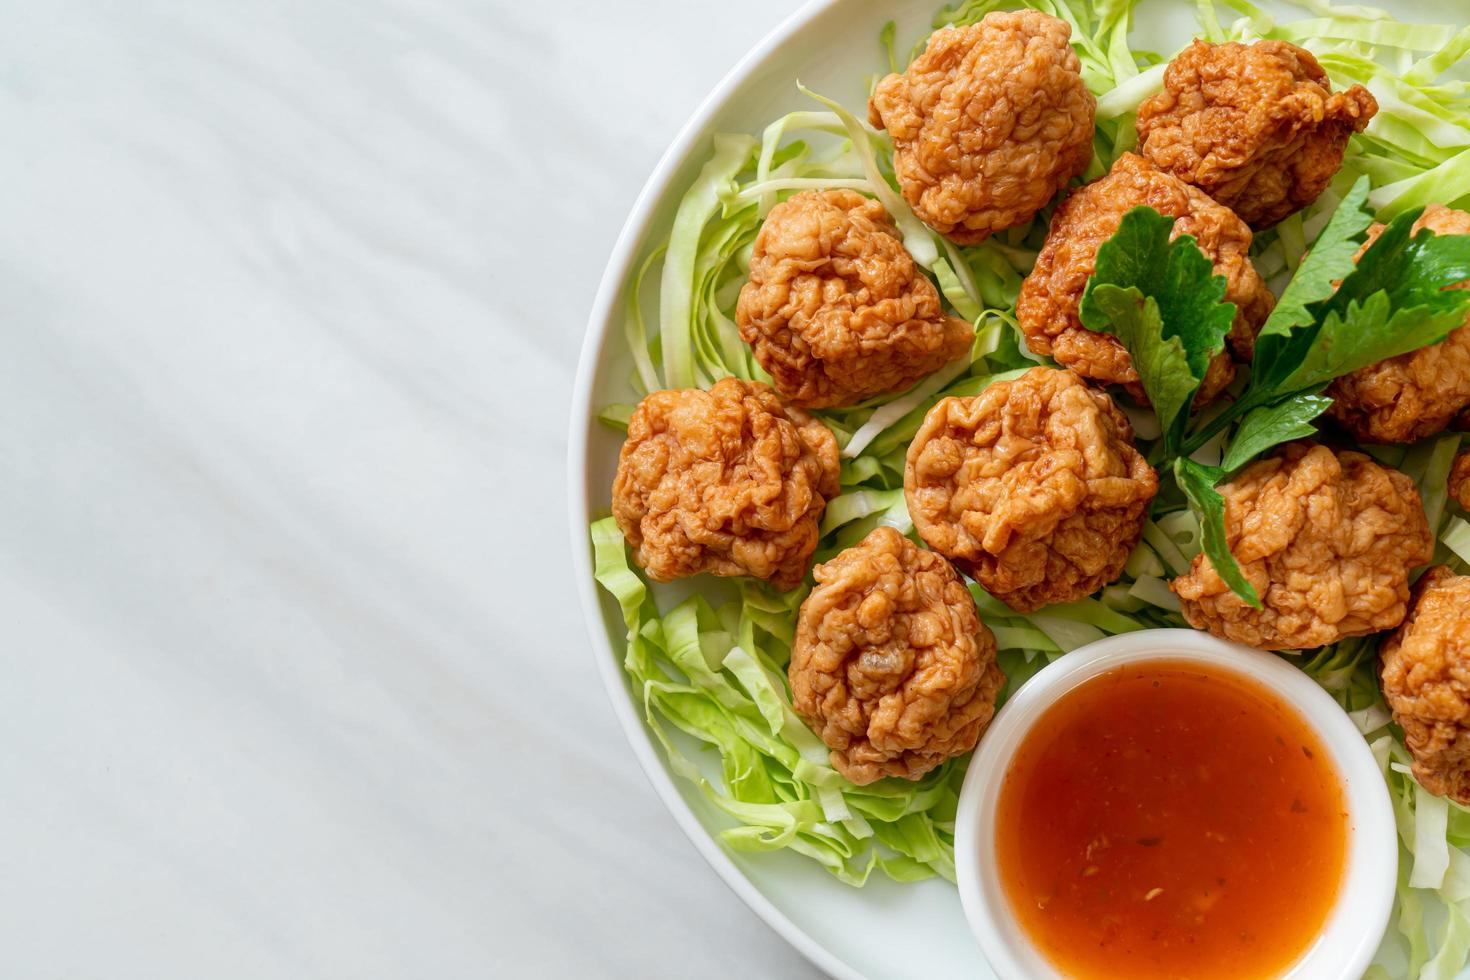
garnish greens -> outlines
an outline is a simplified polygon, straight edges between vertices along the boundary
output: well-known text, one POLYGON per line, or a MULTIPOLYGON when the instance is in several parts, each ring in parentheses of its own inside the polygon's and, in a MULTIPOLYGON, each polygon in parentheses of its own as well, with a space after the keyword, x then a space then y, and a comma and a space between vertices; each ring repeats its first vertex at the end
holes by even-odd
MULTIPOLYGON (((1051 659, 1106 635, 1184 623, 1166 579, 1183 573, 1202 550, 1245 592, 1224 541, 1219 480, 1281 442, 1312 435, 1329 379, 1367 362, 1431 342, 1458 323, 1470 291, 1441 289, 1470 275, 1463 243, 1407 233, 1416 209, 1433 202, 1470 208, 1470 81, 1446 75, 1470 52, 1470 27, 1402 23, 1372 7, 1292 0, 1307 16, 1283 23, 1247 0, 1196 0, 1200 35, 1213 41, 1277 38, 1309 47, 1337 86, 1368 84, 1381 107, 1365 132, 1352 139, 1339 177, 1315 204, 1255 237, 1255 263, 1280 298, 1257 343, 1255 377, 1200 412, 1190 411, 1205 365, 1220 348, 1233 315, 1221 284, 1184 235, 1169 243, 1169 220, 1146 211, 1129 216, 1100 260, 1082 310, 1086 324, 1112 332, 1130 347, 1161 420, 1136 412, 1133 421, 1151 460, 1170 476, 1122 577, 1092 597, 1021 616, 972 585, 981 616, 996 635, 1008 696, 1051 659), (1391 222, 1380 243, 1353 263, 1371 218, 1391 222)), ((1046 216, 973 247, 956 247, 920 224, 895 189, 889 141, 840 104, 815 95, 811 106, 775 119, 759 134, 717 135, 664 236, 651 242, 625 293, 630 399, 658 388, 709 384, 726 375, 766 380, 737 334, 733 313, 754 238, 771 206, 800 190, 848 187, 880 199, 952 311, 977 325, 972 353, 904 393, 821 414, 842 445, 842 495, 828 503, 815 561, 827 559, 883 523, 913 533, 901 490, 904 454, 927 409, 944 396, 974 394, 1037 363, 1020 342, 1012 320, 1017 291, 1045 237, 1046 216)), ((901 881, 952 875, 955 792, 966 760, 955 760, 916 783, 892 780, 855 788, 829 767, 822 745, 793 714, 784 672, 802 589, 783 596, 759 581, 700 581, 699 596, 676 602, 641 579, 612 520, 591 526, 597 578, 619 605, 627 631, 625 667, 639 704, 675 775, 697 787, 725 844, 735 851, 793 850, 856 887, 877 871, 901 881)), ((1412 778, 1405 749, 1377 691, 1375 643, 1353 640, 1292 658, 1350 713, 1382 764, 1397 816, 1402 858, 1394 925, 1369 976, 1453 977, 1470 955, 1470 810, 1426 793, 1412 778)), ((1158 87, 1171 52, 1137 51, 1129 40, 1136 0, 1030 0, 1029 5, 1069 21, 1085 82, 1099 98, 1091 180, 1136 143, 1134 111, 1158 87)), ((1370 446, 1364 450, 1415 478, 1438 543, 1435 560, 1470 572, 1470 519, 1448 502, 1444 481, 1462 437, 1448 433, 1410 448, 1370 446)), ((1020 0, 967 0, 938 12, 932 26, 975 23, 991 10, 1022 7, 1020 0)), ((875 47, 874 72, 898 70, 924 46, 901 47, 891 25, 875 47)), ((607 426, 625 429, 632 407, 626 400, 599 413, 607 426)))
POLYGON ((1160 423, 1165 451, 1178 452, 1194 397, 1214 357, 1222 352, 1236 306, 1223 300, 1227 286, 1189 235, 1169 242, 1174 221, 1145 206, 1125 214, 1115 235, 1099 248, 1095 269, 1079 305, 1080 320, 1091 330, 1115 334, 1129 351, 1160 423))
POLYGON ((1320 392, 1334 379, 1354 370, 1440 341, 1470 314, 1470 290, 1448 289, 1470 278, 1470 236, 1438 236, 1425 229, 1411 236, 1412 224, 1423 208, 1407 210, 1392 221, 1354 263, 1373 217, 1367 212, 1368 179, 1360 178, 1346 195, 1285 290, 1257 338, 1249 383, 1237 399, 1190 431, 1189 409, 1211 359, 1221 352, 1236 307, 1222 300, 1226 286, 1189 235, 1168 242, 1174 221, 1145 206, 1125 214, 1116 233, 1103 244, 1079 308, 1086 327, 1117 336, 1130 353, 1163 430, 1157 463, 1170 469, 1202 526, 1203 550, 1221 576, 1244 601, 1259 607, 1259 597, 1242 575, 1226 543, 1223 498, 1213 487, 1231 471, 1280 443, 1314 433, 1311 422, 1331 404, 1320 392), (1218 467, 1190 457, 1237 421, 1241 425, 1218 467))

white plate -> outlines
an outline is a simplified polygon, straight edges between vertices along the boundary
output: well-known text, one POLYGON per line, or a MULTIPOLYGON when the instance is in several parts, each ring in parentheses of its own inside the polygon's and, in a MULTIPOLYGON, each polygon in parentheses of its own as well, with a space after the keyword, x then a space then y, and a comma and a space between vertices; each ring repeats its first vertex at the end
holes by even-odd
MULTIPOLYGON (((840 978, 992 978, 966 924, 955 887, 941 880, 899 885, 875 875, 863 890, 843 885, 809 860, 788 854, 730 855, 708 831, 729 824, 688 782, 673 777, 645 725, 620 665, 625 631, 616 605, 594 582, 587 528, 591 518, 606 515, 620 439, 594 418, 601 405, 635 400, 627 381, 632 364, 620 334, 625 282, 650 243, 665 236, 679 198, 709 152, 709 137, 716 132, 759 133, 766 123, 788 111, 814 106, 795 90, 796 79, 865 115, 866 76, 883 69, 878 34, 885 21, 896 20, 899 52, 923 35, 942 0, 814 0, 787 20, 740 61, 697 110, 649 178, 613 250, 593 308, 576 381, 569 438, 569 495, 575 578, 591 634, 594 655, 622 727, 652 783, 694 845, 741 899, 817 966, 840 978)), ((1136 17, 1138 46, 1170 51, 1195 32, 1193 2, 1154 0, 1136 17)), ((1407 20, 1455 22, 1464 0, 1375 0, 1407 20)), ((1291 18, 1309 15, 1297 8, 1291 18)))

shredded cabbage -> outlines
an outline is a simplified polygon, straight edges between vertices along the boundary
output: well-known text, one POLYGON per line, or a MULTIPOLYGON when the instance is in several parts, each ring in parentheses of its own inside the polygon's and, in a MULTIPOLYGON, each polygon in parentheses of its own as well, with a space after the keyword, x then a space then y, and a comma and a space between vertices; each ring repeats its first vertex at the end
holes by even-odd
MULTIPOLYGON (((628 285, 623 333, 634 362, 629 385, 640 395, 661 387, 705 385, 726 376, 768 380, 737 335, 733 310, 756 233, 769 209, 794 193, 813 188, 850 188, 879 198, 950 309, 977 326, 971 353, 904 393, 821 414, 842 446, 841 495, 827 504, 815 559, 826 560, 882 524, 913 534, 902 491, 904 455, 927 410, 943 396, 976 394, 992 383, 1015 377, 1038 361, 1020 340, 1014 317, 1015 296, 1046 235, 1044 218, 971 247, 957 247, 922 225, 896 190, 888 139, 842 105, 803 88, 813 105, 773 120, 759 135, 717 135, 701 171, 684 191, 669 235, 650 249, 628 285)), ((875 870, 899 881, 953 876, 953 818, 964 759, 947 764, 914 784, 894 779, 856 788, 828 765, 826 749, 793 712, 784 673, 802 589, 782 596, 751 580, 711 585, 724 601, 696 595, 664 608, 629 563, 622 537, 610 517, 591 525, 597 579, 619 605, 627 628, 625 672, 675 775, 691 782, 723 817, 720 839, 735 851, 789 850, 809 857, 848 885, 861 886, 875 870)), ((1292 0, 1307 16, 1285 21, 1247 0, 1196 0, 1201 35, 1211 40, 1279 38, 1313 50, 1337 87, 1363 83, 1381 106, 1366 132, 1352 138, 1342 173, 1314 205, 1256 237, 1255 261, 1275 286, 1290 275, 1356 177, 1370 178, 1370 201, 1384 219, 1427 202, 1470 205, 1470 82, 1452 73, 1470 51, 1470 27, 1403 23, 1374 8, 1292 0)), ((1409 773, 1409 756, 1377 689, 1375 642, 1357 638, 1290 658, 1335 698, 1371 745, 1393 798, 1402 859, 1394 922, 1369 976, 1451 977, 1470 959, 1470 810, 1423 791, 1409 773)), ((1200 525, 1180 499, 1160 507, 1118 581, 1085 599, 1020 616, 972 584, 980 615, 995 635, 1007 681, 1002 701, 1051 660, 1100 637, 1153 627, 1186 625, 1166 579, 1185 571, 1200 549, 1200 525)), ((1128 42, 1136 0, 1030 0, 1025 4, 1069 21, 1085 82, 1099 98, 1091 180, 1137 142, 1134 115, 1140 102, 1159 89, 1168 53, 1138 52, 1128 42)), ((1414 477, 1439 540, 1435 560, 1470 573, 1470 523, 1445 494, 1445 476, 1462 437, 1449 434, 1411 448, 1368 446, 1365 450, 1414 477)), ((1023 7, 1019 0, 966 0, 938 12, 933 26, 974 23, 991 10, 1023 7)), ((633 406, 615 403, 598 414, 609 425, 625 429, 633 406)), ((902 69, 891 23, 879 38, 892 70, 902 69)), ((1140 441, 1160 434, 1150 414, 1133 412, 1140 441)))
POLYGON ((698 594, 661 613, 641 578, 629 568, 622 533, 608 517, 591 525, 596 579, 618 602, 628 631, 624 665, 643 706, 648 725, 666 753, 672 771, 698 786, 708 800, 735 821, 719 835, 733 851, 793 850, 814 859, 847 884, 862 885, 875 868, 904 882, 937 875, 953 880, 953 814, 961 767, 949 763, 917 782, 888 780, 866 787, 853 786, 828 766, 826 748, 793 713, 783 672, 790 653, 790 626, 803 591, 780 595, 757 583, 740 583, 737 597, 717 607, 698 594), (696 760, 684 749, 691 741, 717 750, 696 760))

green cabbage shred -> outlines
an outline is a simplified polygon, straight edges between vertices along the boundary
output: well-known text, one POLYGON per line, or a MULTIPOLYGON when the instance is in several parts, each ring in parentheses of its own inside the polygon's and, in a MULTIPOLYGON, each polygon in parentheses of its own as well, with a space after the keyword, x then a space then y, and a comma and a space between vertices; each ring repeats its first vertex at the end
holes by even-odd
MULTIPOLYGON (((896 191, 888 139, 842 105, 803 88, 811 107, 775 119, 759 134, 721 134, 680 201, 669 234, 650 249, 627 285, 623 335, 633 359, 629 385, 636 397, 660 387, 706 386, 725 376, 767 380, 734 327, 734 305, 762 219, 776 203, 806 188, 851 188, 879 199, 951 310, 977 327, 972 352, 907 392, 820 414, 842 446, 841 495, 827 504, 815 560, 826 560, 882 524, 913 534, 902 492, 904 454, 926 411, 943 396, 976 394, 994 381, 1014 378, 1037 362, 1020 340, 1013 313, 1017 292, 1045 237, 1046 216, 973 247, 957 247, 924 227, 896 191)), ((631 563, 615 521, 605 517, 590 526, 597 581, 619 605, 627 633, 624 667, 645 719, 674 772, 708 801, 720 840, 734 853, 788 850, 809 858, 847 884, 861 887, 875 871, 904 883, 937 876, 954 881, 954 807, 967 760, 954 760, 915 782, 891 779, 858 788, 829 767, 825 748, 794 713, 785 675, 797 609, 807 589, 781 594, 757 581, 711 582, 680 602, 649 587, 631 563)), ((1293 0, 1304 16, 1286 21, 1246 0, 1196 0, 1200 36, 1214 41, 1282 38, 1312 50, 1337 86, 1366 84, 1381 106, 1366 131, 1352 139, 1342 172, 1316 203, 1256 237, 1255 261, 1279 296, 1312 244, 1314 257, 1281 300, 1264 332, 1285 337, 1311 318, 1350 269, 1360 208, 1385 221, 1433 202, 1470 207, 1470 83, 1452 70, 1470 53, 1470 27, 1403 23, 1372 7, 1293 0)), ((981 617, 995 634, 1007 680, 1002 701, 1051 660, 1104 636, 1146 628, 1186 626, 1166 579, 1185 571, 1201 549, 1221 547, 1188 504, 1210 511, 1213 480, 1275 442, 1308 434, 1327 404, 1318 387, 1303 385, 1303 394, 1247 412, 1233 442, 1210 419, 1175 459, 1181 487, 1163 492, 1122 577, 1092 597, 1021 616, 971 584, 981 617)), ((1369 742, 1389 787, 1398 826, 1401 871, 1392 925, 1368 977, 1452 978, 1470 958, 1470 810, 1426 792, 1412 779, 1407 752, 1377 689, 1375 643, 1358 638, 1289 657, 1337 700, 1369 742)), ((1174 53, 1137 51, 1128 41, 1137 0, 1031 0, 1026 4, 1070 22, 1085 82, 1100 100, 1090 180, 1136 144, 1135 109, 1162 84, 1162 68, 1174 53)), ((1412 447, 1364 447, 1416 479, 1438 541, 1435 560, 1470 573, 1470 519, 1445 494, 1445 476, 1462 437, 1451 433, 1412 447)), ((969 0, 938 11, 932 26, 975 23, 990 11, 1024 6, 1015 0, 969 0)), ((890 24, 875 47, 874 71, 896 70, 922 50, 922 36, 904 57, 890 24)), ((1184 438, 1183 417, 1173 410, 1154 459, 1184 438)), ((598 414, 605 424, 625 429, 633 407, 625 399, 598 414)), ((1184 351, 1158 350, 1160 362, 1184 359, 1184 351)))

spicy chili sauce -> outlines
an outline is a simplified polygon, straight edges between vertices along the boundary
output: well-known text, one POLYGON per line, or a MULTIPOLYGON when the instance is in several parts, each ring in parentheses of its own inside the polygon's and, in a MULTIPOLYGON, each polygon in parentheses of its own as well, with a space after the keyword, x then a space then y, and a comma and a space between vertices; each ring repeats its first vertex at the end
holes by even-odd
POLYGON ((1013 910, 1035 944, 1063 973, 1078 977, 1249 978, 1281 974, 1312 944, 1325 922, 1343 877, 1348 821, 1339 778, 1317 736, 1292 709, 1254 681, 1224 672, 1205 674, 1197 666, 1165 661, 1128 667, 1093 679, 1062 697, 1037 721, 1010 764, 998 803, 996 838, 1000 877, 1013 910))

